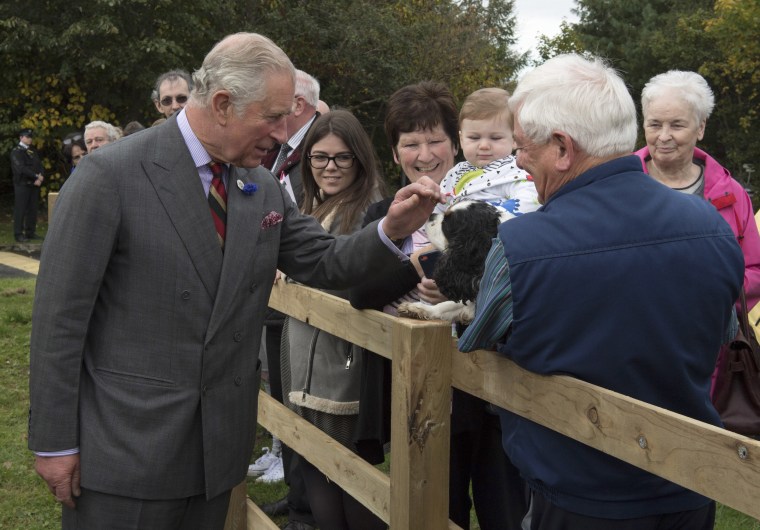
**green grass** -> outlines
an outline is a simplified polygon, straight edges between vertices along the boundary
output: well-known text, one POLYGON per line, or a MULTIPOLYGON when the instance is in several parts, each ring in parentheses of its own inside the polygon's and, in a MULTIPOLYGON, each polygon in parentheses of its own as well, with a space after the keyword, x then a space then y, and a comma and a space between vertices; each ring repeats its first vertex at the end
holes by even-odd
POLYGON ((33 467, 33 458, 27 447, 28 380, 29 366, 28 358, 32 300, 35 279, 0 279, 0 529, 23 529, 54 528, 59 525, 60 508, 53 500, 42 481, 37 476, 33 467))

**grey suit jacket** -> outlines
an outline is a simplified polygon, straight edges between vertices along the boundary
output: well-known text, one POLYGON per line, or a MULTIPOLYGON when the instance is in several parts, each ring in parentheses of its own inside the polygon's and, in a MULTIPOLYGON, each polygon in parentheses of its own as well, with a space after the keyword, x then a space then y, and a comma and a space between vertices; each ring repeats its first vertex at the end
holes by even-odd
POLYGON ((277 267, 300 282, 319 287, 343 288, 394 263, 397 258, 380 242, 375 224, 349 238, 333 238, 310 217, 302 215, 268 171, 231 168, 228 189, 228 220, 225 252, 221 253, 199 176, 174 118, 160 126, 148 129, 101 148, 86 157, 62 189, 43 250, 35 297, 31 345, 29 448, 36 451, 56 451, 80 447, 82 487, 103 492, 144 499, 180 498, 205 493, 209 499, 243 481, 254 442, 259 384, 258 355, 263 319, 277 267), (236 181, 258 185, 255 193, 245 196, 236 181))

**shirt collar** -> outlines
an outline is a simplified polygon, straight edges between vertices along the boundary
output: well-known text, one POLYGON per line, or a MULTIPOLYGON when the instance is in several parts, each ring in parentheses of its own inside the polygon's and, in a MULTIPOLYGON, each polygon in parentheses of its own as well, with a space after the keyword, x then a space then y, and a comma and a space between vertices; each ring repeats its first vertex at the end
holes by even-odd
POLYGON ((184 107, 177 116, 177 122, 181 133, 190 152, 192 158, 197 168, 201 168, 206 166, 213 160, 193 131, 187 118, 184 107))

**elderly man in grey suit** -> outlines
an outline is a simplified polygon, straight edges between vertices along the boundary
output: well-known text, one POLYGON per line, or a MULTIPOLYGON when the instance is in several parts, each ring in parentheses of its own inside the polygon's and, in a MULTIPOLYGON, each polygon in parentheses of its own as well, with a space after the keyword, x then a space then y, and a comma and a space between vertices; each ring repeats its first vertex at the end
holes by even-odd
POLYGON ((36 452, 36 469, 62 506, 64 529, 214 529, 223 527, 231 488, 244 480, 254 441, 260 373, 257 355, 265 310, 277 267, 299 281, 319 287, 344 287, 399 260, 393 244, 421 226, 440 197, 436 184, 426 179, 399 191, 388 217, 351 237, 333 239, 312 218, 301 215, 285 191, 259 163, 273 145, 286 139, 285 118, 291 111, 294 94, 294 68, 280 48, 260 34, 241 33, 226 37, 212 49, 195 75, 190 104, 160 127, 151 128, 102 148, 85 158, 61 193, 42 254, 33 315, 31 350, 29 448, 36 452))

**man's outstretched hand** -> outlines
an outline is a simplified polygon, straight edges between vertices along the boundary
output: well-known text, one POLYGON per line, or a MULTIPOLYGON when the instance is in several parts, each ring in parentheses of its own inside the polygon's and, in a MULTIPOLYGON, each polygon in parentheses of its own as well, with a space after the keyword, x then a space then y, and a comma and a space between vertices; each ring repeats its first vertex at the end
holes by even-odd
POLYGON ((438 203, 442 202, 439 185, 428 177, 424 176, 419 180, 400 189, 396 194, 383 223, 383 230, 389 239, 394 240, 405 238, 411 234, 425 223, 438 203))

